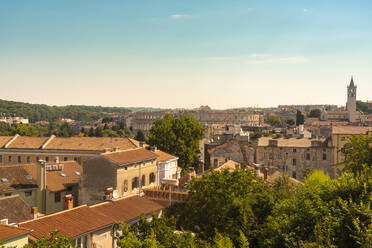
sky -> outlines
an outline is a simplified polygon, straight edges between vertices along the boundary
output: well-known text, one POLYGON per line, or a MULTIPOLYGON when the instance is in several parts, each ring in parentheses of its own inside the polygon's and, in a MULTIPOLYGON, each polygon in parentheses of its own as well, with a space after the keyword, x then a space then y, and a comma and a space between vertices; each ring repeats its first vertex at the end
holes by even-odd
POLYGON ((372 0, 228 0, 66 0, 60 1, 42 0, 0 0, 0 99, 54 105, 66 105, 75 104, 132 107, 191 108, 207 105, 217 109, 240 107, 267 107, 282 104, 329 104, 346 105, 346 87, 352 75, 357 86, 357 98, 361 100, 372 100, 372 0))

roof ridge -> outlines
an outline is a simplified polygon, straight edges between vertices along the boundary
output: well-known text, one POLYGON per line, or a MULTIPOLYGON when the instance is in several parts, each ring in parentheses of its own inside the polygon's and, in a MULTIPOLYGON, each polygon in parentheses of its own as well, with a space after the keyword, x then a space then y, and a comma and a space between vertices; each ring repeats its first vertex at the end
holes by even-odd
POLYGON ((22 227, 14 225, 4 224, 0 224, 0 226, 1 226, 13 229, 18 229, 30 232, 33 230, 22 227))
POLYGON ((85 207, 90 208, 85 204, 80 206, 79 206, 69 209, 61 211, 51 214, 42 216, 35 219, 28 220, 20 223, 18 224, 24 224, 37 220, 43 219, 54 216, 61 214, 63 214, 67 212, 71 212, 69 211, 80 209, 85 207))
POLYGON ((45 148, 56 136, 55 135, 51 135, 41 146, 40 149, 43 149, 41 150, 45 149, 45 148))
POLYGON ((3 148, 7 148, 13 141, 14 143, 14 139, 15 140, 21 135, 17 134, 7 142, 3 147, 3 148))

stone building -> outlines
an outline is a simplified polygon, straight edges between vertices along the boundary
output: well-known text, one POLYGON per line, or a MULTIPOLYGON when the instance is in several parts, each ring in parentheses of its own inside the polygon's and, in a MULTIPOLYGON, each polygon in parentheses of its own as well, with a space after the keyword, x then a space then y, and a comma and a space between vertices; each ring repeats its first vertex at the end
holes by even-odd
POLYGON ((54 161, 58 159, 61 161, 67 161, 74 160, 80 163, 87 159, 98 156, 102 153, 109 152, 116 150, 123 150, 137 148, 138 142, 129 138, 113 137, 56 137, 53 135, 49 137, 29 137, 16 135, 14 136, 0 136, 0 165, 25 164, 38 163, 39 160, 45 160, 48 162, 54 161))
POLYGON ((285 108, 288 109, 292 108, 293 109, 298 110, 302 112, 309 112, 314 109, 325 110, 332 110, 337 109, 337 105, 325 104, 319 104, 317 105, 279 105, 278 108, 281 109, 285 108))
POLYGON ((157 176, 157 165, 156 161, 159 156, 155 153, 144 148, 138 148, 136 149, 107 153, 101 155, 83 162, 83 175, 80 190, 79 204, 88 204, 90 205, 104 201, 104 193, 106 189, 111 188, 119 198, 127 196, 141 193, 142 188, 151 187, 157 185, 156 174, 157 176))
POLYGON ((326 139, 293 138, 285 139, 287 138, 281 138, 275 139, 268 137, 263 137, 258 140, 258 145, 256 151, 256 163, 261 165, 269 169, 269 173, 271 174, 276 171, 286 172, 287 173, 294 178, 303 178, 303 174, 306 169, 315 170, 322 170, 331 176, 335 176, 335 172, 332 166, 334 164, 333 149, 326 139))
POLYGON ((10 165, 4 166, 0 166, 0 198, 15 195, 19 195, 29 206, 38 208, 42 213, 47 214, 55 213, 64 209, 63 199, 66 195, 70 195, 75 201, 75 207, 78 202, 78 191, 82 167, 76 161, 65 161, 63 162, 56 162, 46 163, 46 165, 36 164, 10 165), (45 181, 44 178, 44 171, 45 173, 45 181))

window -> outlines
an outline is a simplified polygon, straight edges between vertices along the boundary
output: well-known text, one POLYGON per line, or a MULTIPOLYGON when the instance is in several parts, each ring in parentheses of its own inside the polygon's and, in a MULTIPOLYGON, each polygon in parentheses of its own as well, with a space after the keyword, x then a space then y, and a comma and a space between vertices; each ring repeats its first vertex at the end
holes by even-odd
POLYGON ((8 156, 8 162, 11 163, 12 161, 12 156, 8 156))
POLYGON ((29 163, 31 162, 30 156, 27 156, 26 158, 26 162, 29 163))
POLYGON ((64 157, 64 161, 67 161, 68 159, 68 157, 64 157))
POLYGON ((282 159, 282 153, 280 153, 282 152, 278 153, 278 159, 282 159))
POLYGON ((2 160, 2 155, 0 155, 0 165, 3 161, 2 160))
POLYGON ((54 198, 55 196, 55 202, 60 202, 61 200, 61 192, 55 192, 54 198))
POLYGON ((296 153, 296 149, 294 147, 293 152, 294 153, 296 153))
POLYGON ((18 156, 17 159, 18 163, 21 163, 22 161, 21 156, 18 156))
POLYGON ((124 167, 125 170, 129 169, 127 168, 129 167, 124 167))
POLYGON ((74 157, 74 161, 77 161, 79 159, 76 157, 74 157))
POLYGON ((139 179, 140 178, 136 177, 132 179, 132 190, 133 190, 139 187, 139 179))
POLYGON ((129 180, 125 179, 123 185, 123 192, 127 192, 128 190, 128 181, 129 180))
POLYGON ((323 155, 323 160, 327 160, 327 156, 324 152, 323 155))
POLYGON ((296 178, 296 172, 294 170, 292 173, 292 177, 295 178, 296 178))
POLYGON ((292 165, 296 165, 296 159, 293 159, 292 161, 292 165))
POLYGON ((73 186, 68 186, 67 189, 67 191, 71 192, 73 190, 73 186))
POLYGON ((155 182, 155 174, 153 173, 152 172, 149 176, 149 182, 150 184, 155 182))
POLYGON ((49 162, 49 158, 48 155, 45 159, 46 162, 49 162))
POLYGON ((32 196, 32 191, 25 191, 25 196, 28 197, 32 196))
POLYGON ((36 158, 36 162, 39 162, 40 159, 38 155, 36 158))
POLYGON ((145 186, 146 180, 145 179, 145 175, 142 175, 141 186, 145 186))
POLYGON ((11 196, 13 194, 11 193, 6 193, 3 195, 7 196, 11 196))
POLYGON ((306 155, 306 160, 310 160, 310 154, 308 152, 306 155))

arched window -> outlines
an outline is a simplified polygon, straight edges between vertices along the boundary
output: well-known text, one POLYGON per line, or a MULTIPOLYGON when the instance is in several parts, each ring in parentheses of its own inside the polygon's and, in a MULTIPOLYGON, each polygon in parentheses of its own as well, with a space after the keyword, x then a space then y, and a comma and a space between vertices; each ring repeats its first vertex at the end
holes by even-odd
POLYGON ((132 190, 134 190, 134 189, 139 187, 139 179, 140 178, 136 177, 132 179, 132 190))
POLYGON ((123 192, 127 192, 128 190, 128 181, 126 178, 123 183, 123 192))
POLYGON ((155 174, 153 173, 152 172, 149 176, 149 182, 150 184, 155 182, 155 174))
POLYGON ((146 182, 145 175, 142 175, 141 186, 145 186, 146 184, 146 182))

